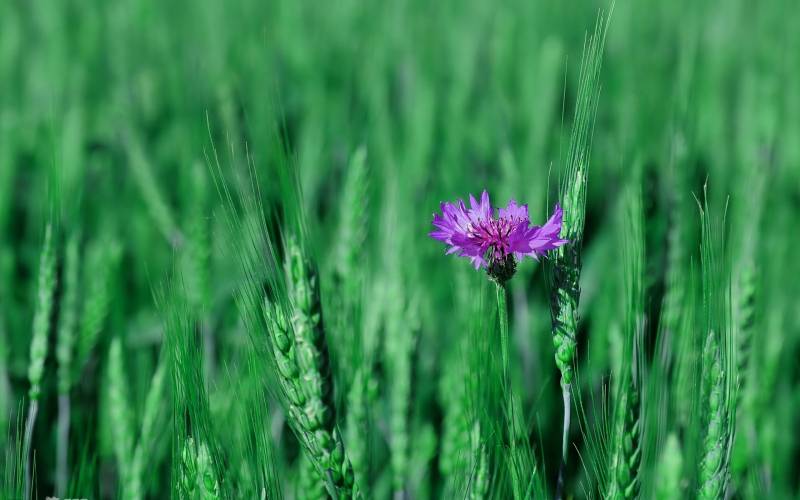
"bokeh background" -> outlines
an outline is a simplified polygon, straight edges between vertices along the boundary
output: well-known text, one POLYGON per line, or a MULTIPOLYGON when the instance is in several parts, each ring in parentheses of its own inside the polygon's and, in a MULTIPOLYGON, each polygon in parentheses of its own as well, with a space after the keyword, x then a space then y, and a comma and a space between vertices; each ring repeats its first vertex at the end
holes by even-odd
MULTIPOLYGON (((25 408, 40 255, 48 222, 52 224, 56 268, 55 303, 34 441, 38 496, 54 493, 59 382, 55 333, 63 321, 64 257, 71 242, 80 259, 75 379, 71 386, 70 477, 77 495, 106 499, 120 494, 119 459, 114 450, 113 396, 107 395, 110 346, 120 339, 132 426, 138 428, 163 344, 163 318, 153 292, 177 270, 203 323, 202 361, 213 420, 220 429, 243 411, 236 386, 249 343, 234 302, 238 274, 212 173, 215 151, 233 191, 248 189, 248 164, 258 170, 264 206, 278 207, 282 190, 271 172, 286 162, 296 166, 302 188, 310 244, 321 271, 324 303, 334 303, 336 273, 360 272, 362 326, 376 346, 368 488, 374 498, 389 498, 399 490, 409 498, 446 497, 458 469, 447 460, 453 449, 469 448, 470 427, 458 426, 460 361, 456 354, 470 326, 469 306, 486 279, 426 236, 437 204, 488 189, 497 206, 512 198, 528 203, 533 221, 544 220, 555 202, 573 121, 581 55, 605 2, 536 0, 398 1, 203 0, 33 1, 0 1, 0 428, 0 444, 13 451, 25 408), (408 384, 406 427, 393 429, 391 396, 400 372, 408 384), (409 445, 404 461, 393 462, 389 435, 403 431, 409 445), (415 332, 408 345, 392 343, 398 329, 415 332)), ((642 2, 618 0, 613 8, 606 42, 589 172, 578 360, 586 394, 596 394, 613 367, 613 332, 620 327, 622 237, 618 202, 626 186, 636 184, 643 197, 647 331, 657 334, 665 296, 681 292, 668 277, 679 266, 687 283, 699 272, 699 208, 706 182, 710 211, 722 215, 732 284, 743 268, 756 269, 757 311, 744 393, 746 431, 737 433, 733 492, 744 497, 788 498, 797 492, 799 388, 800 292, 796 247, 800 234, 800 8, 791 1, 686 1, 642 2)), ((541 265, 526 261, 510 285, 515 384, 530 424, 530 442, 545 489, 554 490, 560 452, 561 395, 553 355, 547 281, 541 265)), ((277 403, 264 398, 283 494, 294 498, 301 459, 277 403)), ((163 416, 146 468, 144 496, 161 499, 173 482, 169 417, 163 416)), ((337 355, 337 401, 344 406, 354 371, 347 336, 333 336, 331 350, 337 355)), ((592 496, 582 486, 590 475, 577 456, 588 441, 576 423, 567 486, 574 496, 592 496)), ((226 459, 231 483, 245 484, 244 453, 226 459)), ((668 434, 686 439, 671 416, 654 442, 662 445, 668 434)), ((500 474, 490 490, 500 499, 506 491, 500 474)), ((653 445, 644 462, 656 464, 660 446, 653 445)), ((664 391, 673 391, 675 381, 665 378, 664 391)))

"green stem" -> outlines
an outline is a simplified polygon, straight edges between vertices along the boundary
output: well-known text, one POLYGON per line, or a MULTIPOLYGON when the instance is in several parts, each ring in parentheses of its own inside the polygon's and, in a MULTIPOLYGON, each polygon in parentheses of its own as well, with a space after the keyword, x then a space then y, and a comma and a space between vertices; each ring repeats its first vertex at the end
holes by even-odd
POLYGON ((564 487, 564 477, 568 454, 568 439, 570 423, 571 405, 571 401, 570 384, 566 384, 562 382, 562 391, 564 411, 563 418, 562 443, 562 459, 560 465, 557 485, 556 498, 558 500, 562 498, 564 487))
POLYGON ((25 461, 24 468, 24 499, 29 500, 32 496, 32 465, 31 463, 32 459, 31 455, 32 451, 32 441, 34 428, 38 412, 38 401, 34 398, 30 404, 25 428, 23 448, 23 453, 25 461))
POLYGON ((500 331, 501 352, 503 369, 503 381, 504 389, 510 392, 509 369, 509 336, 507 298, 507 289, 505 284, 496 282, 497 303, 500 331))
POLYGON ((57 448, 56 453, 56 493, 60 498, 66 494, 68 475, 68 455, 70 420, 70 396, 68 392, 59 395, 58 402, 57 448))
POLYGON ((514 414, 514 403, 510 378, 509 334, 507 296, 507 288, 505 283, 496 282, 497 303, 500 332, 501 354, 503 373, 503 387, 505 403, 505 411, 507 424, 508 440, 510 448, 510 462, 513 490, 513 499, 518 500, 523 498, 523 492, 519 489, 520 479, 518 473, 517 450, 518 428, 514 414))

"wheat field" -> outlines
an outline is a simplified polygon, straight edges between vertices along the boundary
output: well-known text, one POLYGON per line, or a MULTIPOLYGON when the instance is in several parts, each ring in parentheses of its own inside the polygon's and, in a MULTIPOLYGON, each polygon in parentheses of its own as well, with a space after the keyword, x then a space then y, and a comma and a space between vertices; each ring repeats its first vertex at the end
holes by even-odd
POLYGON ((462 0, 458 1, 156 0, 5 0, 0 9, 0 498, 175 499, 715 499, 799 498, 800 400, 800 221, 800 7, 783 0, 653 1, 462 0))

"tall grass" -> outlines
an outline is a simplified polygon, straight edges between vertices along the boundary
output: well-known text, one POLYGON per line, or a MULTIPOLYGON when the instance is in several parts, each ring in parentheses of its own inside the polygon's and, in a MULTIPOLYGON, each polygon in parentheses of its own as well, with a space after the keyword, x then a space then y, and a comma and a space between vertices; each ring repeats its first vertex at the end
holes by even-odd
POLYGON ((48 2, 0 2, 0 400, 0 498, 434 499, 623 498, 793 498, 800 487, 796 471, 800 329, 796 215, 800 198, 800 61, 791 49, 800 45, 800 11, 781 1, 557 2, 546 0, 318 3, 301 0, 48 2), (512 280, 498 285, 427 237, 438 202, 485 190, 497 201, 527 203, 531 222, 545 220, 556 202, 564 209, 564 246, 539 260, 519 260, 512 280))

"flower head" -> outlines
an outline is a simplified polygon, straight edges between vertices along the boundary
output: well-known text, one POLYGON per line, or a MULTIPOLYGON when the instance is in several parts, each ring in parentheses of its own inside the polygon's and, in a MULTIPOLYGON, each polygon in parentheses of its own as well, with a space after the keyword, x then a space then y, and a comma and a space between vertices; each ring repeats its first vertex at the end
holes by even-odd
POLYGON ((516 268, 516 263, 525 256, 529 256, 537 260, 548 251, 559 247, 568 241, 559 237, 563 215, 562 209, 556 204, 553 216, 542 226, 530 226, 527 205, 518 205, 516 201, 510 200, 506 208, 499 208, 496 213, 490 202, 488 193, 484 190, 479 201, 470 195, 470 209, 461 199, 454 203, 442 202, 440 206, 441 214, 434 214, 433 223, 435 230, 428 234, 433 238, 448 244, 447 253, 469 258, 476 269, 485 268, 492 278, 504 282, 512 276, 516 268))

